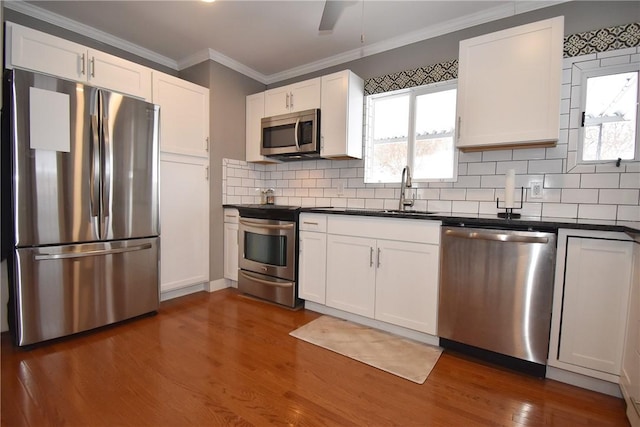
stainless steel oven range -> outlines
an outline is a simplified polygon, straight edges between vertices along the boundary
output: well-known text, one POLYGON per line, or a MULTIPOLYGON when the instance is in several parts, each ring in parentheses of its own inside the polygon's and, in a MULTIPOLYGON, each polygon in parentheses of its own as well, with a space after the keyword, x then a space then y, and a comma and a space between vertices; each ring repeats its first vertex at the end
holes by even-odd
POLYGON ((302 302, 298 299, 297 278, 297 236, 299 207, 293 206, 271 205, 242 205, 237 208, 240 214, 239 227, 239 262, 238 291, 266 300, 290 307, 295 307, 302 302))

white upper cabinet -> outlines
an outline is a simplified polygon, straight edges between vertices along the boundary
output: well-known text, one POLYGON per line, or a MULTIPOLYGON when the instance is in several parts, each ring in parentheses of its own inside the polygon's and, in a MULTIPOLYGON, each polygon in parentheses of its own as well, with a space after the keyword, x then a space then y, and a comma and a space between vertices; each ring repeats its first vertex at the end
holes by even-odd
POLYGON ((246 129, 246 162, 275 163, 276 161, 268 158, 260 154, 261 142, 261 120, 265 115, 265 92, 260 92, 246 97, 246 121, 245 125, 246 129))
POLYGON ((559 119, 564 20, 563 16, 549 19, 465 40, 460 41, 457 102, 457 147, 462 150, 478 150, 490 148, 507 148, 556 145, 559 135, 559 119))
POLYGON ((163 73, 153 72, 153 102, 160 105, 161 122, 161 151, 208 158, 209 142, 209 89, 163 73))
POLYGON ((352 158, 361 159, 363 143, 362 137, 363 127, 364 83, 362 79, 349 70, 339 72, 322 77, 321 104, 321 157, 328 158, 352 158))
POLYGON ((265 117, 268 117, 316 108, 320 108, 321 78, 312 79, 265 91, 265 117))
POLYGON ((38 31, 12 23, 7 23, 7 45, 5 61, 7 68, 19 68, 31 70, 48 74, 65 79, 87 83, 96 86, 141 98, 150 101, 151 97, 151 69, 117 57, 38 31))

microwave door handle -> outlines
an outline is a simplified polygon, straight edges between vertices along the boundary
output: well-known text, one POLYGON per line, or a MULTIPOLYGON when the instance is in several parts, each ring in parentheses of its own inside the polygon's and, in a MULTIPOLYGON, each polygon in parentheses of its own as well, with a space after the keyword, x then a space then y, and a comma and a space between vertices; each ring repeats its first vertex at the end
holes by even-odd
POLYGON ((300 147, 299 142, 298 135, 300 120, 300 118, 298 118, 296 122, 294 134, 295 138, 295 142, 297 150, 298 151, 300 151, 300 147))

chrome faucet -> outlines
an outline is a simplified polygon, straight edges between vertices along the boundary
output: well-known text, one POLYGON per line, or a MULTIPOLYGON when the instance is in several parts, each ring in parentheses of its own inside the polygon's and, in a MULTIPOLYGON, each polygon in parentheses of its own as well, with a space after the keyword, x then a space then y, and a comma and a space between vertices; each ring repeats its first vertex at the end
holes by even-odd
POLYGON ((408 165, 404 167, 402 172, 401 179, 400 195, 399 204, 399 210, 401 211, 405 210, 405 207, 414 205, 414 200, 412 199, 406 200, 406 188, 410 188, 412 186, 411 179, 411 171, 408 165))

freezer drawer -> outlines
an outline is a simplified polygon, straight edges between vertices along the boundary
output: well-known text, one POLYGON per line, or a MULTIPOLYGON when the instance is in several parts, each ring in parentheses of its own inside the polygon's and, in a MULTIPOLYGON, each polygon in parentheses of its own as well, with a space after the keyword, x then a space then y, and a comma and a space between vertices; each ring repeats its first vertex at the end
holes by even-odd
POLYGON ((158 310, 159 303, 159 237, 142 239, 97 243, 17 249, 15 255, 13 299, 15 303, 14 336, 17 345, 23 346, 88 330, 158 310))

